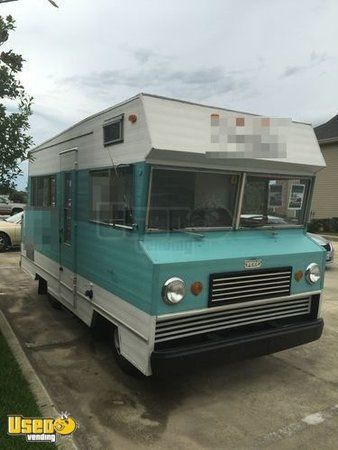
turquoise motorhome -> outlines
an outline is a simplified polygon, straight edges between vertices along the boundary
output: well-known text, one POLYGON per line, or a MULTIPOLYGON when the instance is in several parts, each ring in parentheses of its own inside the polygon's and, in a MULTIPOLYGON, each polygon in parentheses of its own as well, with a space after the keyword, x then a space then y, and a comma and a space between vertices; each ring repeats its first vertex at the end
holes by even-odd
POLYGON ((114 325, 114 350, 118 360, 126 368, 134 367, 149 376, 161 365, 171 365, 176 359, 187 361, 205 357, 228 360, 268 354, 318 339, 322 333, 321 300, 326 252, 306 235, 306 227, 315 175, 325 164, 312 128, 309 124, 288 121, 278 122, 255 115, 145 94, 140 95, 87 118, 32 150, 29 166, 29 205, 25 212, 21 267, 39 281, 39 293, 46 293, 91 327, 101 317, 114 325))

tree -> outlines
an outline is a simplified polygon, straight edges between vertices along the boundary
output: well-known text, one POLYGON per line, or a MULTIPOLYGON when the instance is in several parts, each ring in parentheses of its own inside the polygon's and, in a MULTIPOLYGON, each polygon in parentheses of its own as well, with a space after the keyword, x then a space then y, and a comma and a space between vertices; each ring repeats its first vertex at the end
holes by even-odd
POLYGON ((8 196, 9 200, 15 203, 27 203, 27 191, 19 191, 14 188, 7 186, 2 185, 1 187, 0 185, 0 196, 8 196))
MULTIPOLYGON (((15 178, 21 173, 19 165, 22 160, 26 159, 28 150, 33 144, 32 138, 29 134, 29 117, 31 113, 32 97, 28 96, 18 78, 18 75, 22 70, 24 60, 22 56, 13 52, 12 50, 0 52, 0 185, 13 187, 15 178)), ((15 22, 11 15, 4 18, 0 15, 0 46, 7 42, 10 32, 15 29, 15 22)))

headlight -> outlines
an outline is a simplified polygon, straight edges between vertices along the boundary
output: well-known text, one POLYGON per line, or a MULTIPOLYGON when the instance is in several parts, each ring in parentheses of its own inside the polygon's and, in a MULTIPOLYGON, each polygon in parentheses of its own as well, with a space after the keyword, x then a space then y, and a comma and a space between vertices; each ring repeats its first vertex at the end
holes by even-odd
POLYGON ((179 278, 174 277, 169 279, 164 283, 164 285, 162 291, 162 297, 164 301, 165 302, 171 304, 176 304, 178 303, 184 298, 186 289, 185 290, 185 285, 184 281, 179 278))
POLYGON ((321 273, 320 268, 317 263, 311 263, 307 268, 305 274, 306 280, 310 283, 312 284, 317 282, 319 281, 321 277, 321 273))

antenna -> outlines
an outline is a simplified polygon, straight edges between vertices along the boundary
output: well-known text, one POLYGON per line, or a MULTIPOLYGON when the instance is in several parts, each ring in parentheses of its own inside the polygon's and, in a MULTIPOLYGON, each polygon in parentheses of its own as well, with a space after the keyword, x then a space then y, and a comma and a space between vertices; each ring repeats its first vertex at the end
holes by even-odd
POLYGON ((58 5, 53 1, 55 0, 48 0, 50 4, 51 3, 54 7, 58 8, 58 5))
MULTIPOLYGON (((17 1, 19 0, 0 0, 0 4, 10 2, 17 1)), ((51 4, 55 7, 58 8, 58 5, 53 1, 55 0, 48 0, 50 4, 51 4)))

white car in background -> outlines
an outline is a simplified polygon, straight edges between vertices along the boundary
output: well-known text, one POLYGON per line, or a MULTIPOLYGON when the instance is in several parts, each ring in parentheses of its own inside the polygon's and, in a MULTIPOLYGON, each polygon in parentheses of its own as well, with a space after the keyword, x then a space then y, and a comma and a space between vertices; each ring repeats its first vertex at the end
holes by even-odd
POLYGON ((21 241, 21 228, 23 213, 22 211, 0 221, 0 252, 3 252, 11 248, 19 246, 21 241))
MULTIPOLYGON (((261 224, 265 218, 265 225, 287 225, 287 221, 280 217, 276 216, 271 216, 269 215, 265 217, 260 214, 244 214, 240 217, 245 221, 249 221, 253 225, 257 224, 257 225, 261 224)), ((326 251, 326 264, 331 264, 334 260, 334 248, 333 244, 329 240, 322 236, 318 234, 307 232, 308 236, 319 245, 323 247, 326 251)))
POLYGON ((3 215, 12 215, 20 212, 24 210, 26 206, 26 204, 22 203, 14 203, 8 200, 6 197, 0 196, 0 214, 3 215))
POLYGON ((327 252, 326 257, 326 263, 328 264, 333 262, 334 260, 334 248, 332 242, 331 242, 324 237, 320 235, 311 233, 308 232, 307 235, 311 237, 315 242, 323 247, 326 251, 327 252))

